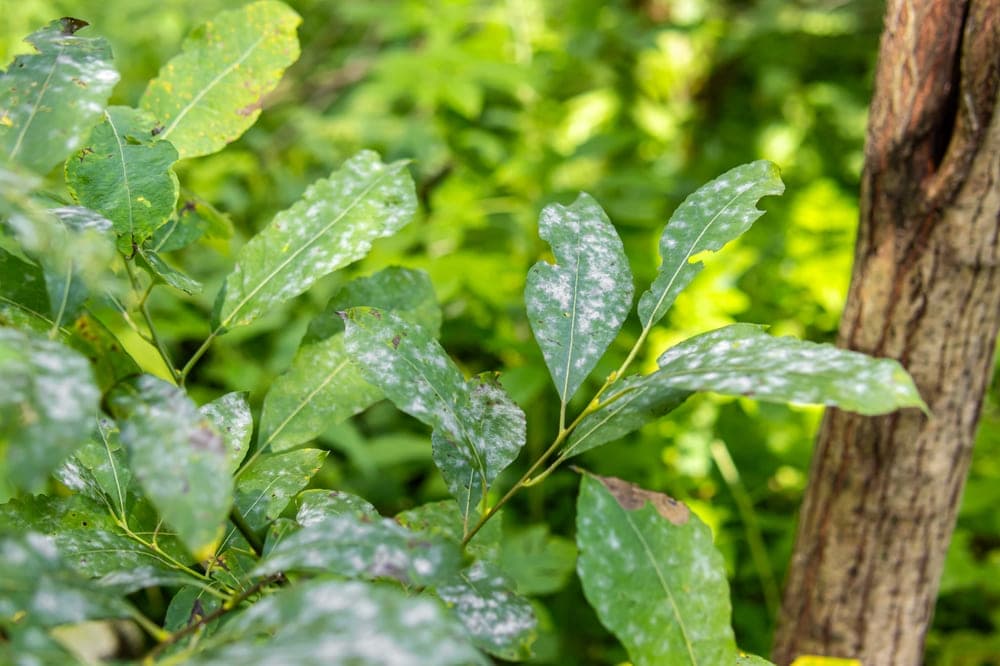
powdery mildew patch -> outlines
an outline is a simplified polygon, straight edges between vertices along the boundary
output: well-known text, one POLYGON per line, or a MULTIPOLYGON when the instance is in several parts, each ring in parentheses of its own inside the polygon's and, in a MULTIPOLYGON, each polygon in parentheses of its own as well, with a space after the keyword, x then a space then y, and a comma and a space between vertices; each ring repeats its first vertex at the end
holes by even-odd
POLYGON ((781 194, 785 190, 776 166, 766 161, 757 161, 733 169, 695 191, 677 208, 663 232, 660 242, 661 265, 650 289, 641 296, 638 307, 639 317, 644 327, 650 327, 662 318, 679 294, 703 268, 702 262, 691 263, 690 259, 700 252, 720 250, 725 244, 744 233, 763 212, 756 208, 757 201, 764 196, 781 194))
POLYGON ((552 245, 557 264, 539 261, 529 271, 526 282, 525 300, 530 323, 562 401, 567 402, 577 390, 616 336, 630 309, 633 292, 632 278, 622 243, 606 214, 589 195, 581 194, 571 206, 552 205, 543 209, 539 223, 539 234, 552 245))

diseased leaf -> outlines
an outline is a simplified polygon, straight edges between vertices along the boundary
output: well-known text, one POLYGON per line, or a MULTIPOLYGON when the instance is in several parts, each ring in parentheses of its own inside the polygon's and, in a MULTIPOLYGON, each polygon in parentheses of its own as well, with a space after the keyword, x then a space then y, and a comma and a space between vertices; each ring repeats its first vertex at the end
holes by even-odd
POLYGON ((229 453, 209 417, 202 414, 182 390, 150 375, 144 375, 117 386, 110 398, 110 403, 121 424, 121 440, 128 450, 130 466, 143 489, 160 514, 198 560, 213 555, 231 505, 233 492, 229 453))
POLYGON ((589 195, 583 194, 570 206, 552 205, 543 209, 539 223, 539 234, 550 243, 558 263, 537 262, 528 272, 525 290, 525 300, 530 323, 562 402, 568 402, 615 338, 630 309, 633 293, 632 277, 622 243, 614 227, 601 208, 589 195))
MULTIPOLYGON (((10 529, 21 533, 38 532, 52 538, 65 562, 85 577, 96 578, 101 587, 112 588, 122 595, 147 587, 162 585, 199 584, 199 580, 177 566, 170 558, 187 560, 176 539, 167 533, 158 533, 156 550, 134 532, 128 533, 111 517, 105 504, 81 495, 65 497, 51 497, 39 495, 10 501, 0 507, 0 520, 10 529)), ((128 518, 140 533, 148 528, 147 537, 154 527, 145 525, 133 515, 128 518)))
POLYGON ((67 651, 46 629, 31 625, 14 624, 8 623, 4 630, 7 640, 0 642, 0 663, 7 664, 11 666, 36 666, 40 664, 69 664, 73 663, 75 656, 67 651))
POLYGON ((540 523, 506 536, 501 543, 501 555, 499 563, 504 572, 511 580, 513 588, 521 595, 544 595, 556 592, 565 586, 574 570, 577 554, 575 545, 571 540, 549 534, 547 526, 540 523))
POLYGON ((344 348, 343 336, 344 324, 339 313, 352 306, 363 305, 392 309, 403 318, 426 327, 436 335, 440 327, 441 314, 429 279, 424 272, 394 267, 348 283, 330 301, 323 312, 314 319, 288 371, 276 379, 264 400, 261 421, 261 447, 278 451, 285 450, 314 439, 332 425, 358 413, 382 398, 382 392, 362 378, 360 370, 351 362, 344 348))
POLYGON ((691 338, 666 351, 658 360, 660 367, 647 381, 662 388, 711 391, 734 395, 743 395, 769 401, 824 404, 868 415, 887 413, 902 407, 926 408, 912 380, 898 362, 890 359, 876 359, 860 353, 840 349, 828 344, 819 344, 787 337, 774 337, 765 333, 761 327, 747 324, 735 324, 691 338))
POLYGON ((49 313, 49 300, 44 275, 39 267, 0 247, 0 325, 42 332, 49 330, 52 325, 49 313))
POLYGON ((187 586, 179 588, 172 598, 166 612, 163 629, 169 632, 176 632, 201 620, 222 606, 221 600, 207 593, 203 589, 192 586, 187 586))
POLYGON ((68 487, 99 501, 107 501, 119 517, 125 517, 127 510, 127 498, 132 476, 125 459, 125 453, 120 442, 118 429, 111 419, 99 417, 93 434, 81 445, 70 459, 63 466, 57 474, 61 482, 68 487))
POLYGON ((169 265, 154 251, 139 247, 136 255, 141 259, 150 275, 157 281, 161 282, 190 295, 200 293, 203 288, 202 284, 181 271, 169 265))
POLYGON ((253 422, 246 392, 230 392, 204 405, 199 409, 200 413, 208 417, 222 437, 222 442, 228 454, 229 468, 231 474, 235 472, 246 455, 253 429, 253 422))
POLYGON ((81 37, 75 34, 87 22, 64 17, 29 35, 26 39, 38 52, 18 56, 0 76, 0 158, 4 161, 14 162, 40 174, 46 173, 78 148, 87 130, 98 120, 119 77, 112 64, 111 47, 105 39, 81 37))
POLYGON ((457 573, 461 563, 461 554, 456 544, 433 535, 409 530, 390 519, 373 520, 363 515, 345 513, 326 517, 286 536, 260 563, 254 573, 260 575, 288 571, 328 573, 349 578, 392 579, 406 585, 432 585, 457 573))
POLYGON ((663 416, 679 406, 691 395, 691 391, 658 384, 651 376, 630 376, 616 384, 607 396, 603 398, 598 409, 584 418, 574 430, 567 445, 559 455, 563 460, 620 438, 663 416))
POLYGON ((354 308, 348 312, 346 350, 360 367, 365 379, 378 386, 398 408, 433 427, 434 457, 459 502, 467 522, 479 500, 502 469, 513 460, 525 442, 524 413, 509 399, 494 378, 479 377, 465 383, 461 372, 426 330, 408 322, 393 313, 369 308, 354 308))
POLYGON ((260 530, 279 516, 294 496, 306 486, 322 465, 328 452, 316 449, 302 449, 280 454, 265 454, 255 460, 251 465, 241 472, 237 480, 235 502, 249 525, 256 530, 260 530))
POLYGON ((7 626, 16 623, 47 627, 80 622, 88 619, 126 617, 130 614, 128 606, 117 594, 83 578, 64 563, 51 539, 34 531, 25 534, 0 536, 0 589, 4 590, 0 598, 0 625, 7 626))
POLYGON ((308 527, 320 522, 329 516, 352 515, 359 518, 365 517, 374 521, 382 518, 374 506, 362 498, 348 493, 336 490, 323 490, 317 489, 305 491, 299 494, 296 500, 297 507, 296 522, 303 527, 308 527))
POLYGON ((586 596, 602 623, 622 642, 635 666, 660 666, 735 663, 737 654, 732 628, 729 591, 722 557, 713 544, 710 530, 682 504, 662 494, 646 491, 620 480, 583 473, 577 509, 577 542, 580 552, 576 567, 586 596))
POLYGON ((771 162, 757 161, 734 168, 689 195, 675 211, 665 228, 660 240, 659 248, 662 261, 651 287, 641 296, 638 307, 639 318, 644 328, 648 329, 662 318, 679 294, 702 269, 703 263, 691 259, 702 252, 720 250, 725 244, 743 234, 763 212, 755 207, 757 203, 764 196, 783 194, 784 190, 778 168, 771 162))
MULTIPOLYGON (((399 513, 394 519, 403 526, 416 531, 426 532, 444 537, 458 544, 462 541, 465 531, 464 518, 455 499, 427 503, 399 513)), ((469 556, 490 561, 497 561, 500 557, 500 550, 502 534, 502 512, 497 514, 481 528, 466 546, 465 551, 469 556)))
POLYGON ((494 565, 481 561, 477 561, 450 580, 436 588, 436 593, 453 608, 459 620, 463 624, 477 647, 503 659, 519 661, 531 657, 531 645, 535 638, 537 622, 530 602, 511 591, 511 583, 494 565))
POLYGON ((240 251, 235 269, 227 278, 217 304, 213 327, 220 330, 248 324, 276 305, 304 292, 318 279, 366 255, 375 239, 391 235, 411 220, 416 209, 415 187, 402 161, 384 166, 374 152, 363 151, 350 159, 328 178, 313 183, 297 203, 277 215, 268 226, 249 241, 240 251))
POLYGON ((91 291, 102 286, 102 281, 114 256, 110 221, 92 210, 77 206, 67 206, 48 210, 62 226, 63 243, 69 251, 51 256, 41 255, 39 260, 44 270, 46 286, 49 294, 50 312, 55 326, 61 326, 76 319, 91 291))
POLYGON ((393 666, 401 664, 433 664, 437 666, 484 666, 489 663, 468 641, 462 628, 435 600, 427 597, 412 597, 400 590, 368 583, 319 580, 306 585, 287 587, 262 599, 227 622, 211 640, 206 650, 188 661, 193 666, 246 663, 287 663, 299 666, 318 666, 330 664, 363 664, 373 666, 393 666))
POLYGON ((478 455, 471 454, 469 446, 449 435, 443 429, 435 429, 432 435, 432 453, 435 464, 441 471, 449 490, 458 502, 466 529, 477 514, 476 510, 485 493, 501 471, 515 460, 526 440, 526 422, 524 412, 509 398, 493 373, 482 373, 469 380, 469 401, 460 413, 467 441, 478 455), (476 464, 481 460, 484 466, 484 473, 480 474, 476 464))
POLYGON ((151 115, 140 110, 121 106, 114 106, 104 110, 103 121, 92 130, 82 149, 66 162, 66 182, 71 194, 78 202, 108 218, 119 238, 118 248, 123 254, 131 255, 133 246, 142 244, 159 227, 163 225, 173 212, 179 190, 178 180, 171 168, 178 158, 177 150, 168 141, 158 140, 153 131, 157 123, 151 115))
POLYGON ((83 356, 61 344, 21 330, 0 328, 0 375, 3 379, 3 388, 0 392, 0 454, 5 458, 7 479, 15 487, 35 492, 40 490, 48 476, 84 441, 98 411, 99 394, 89 365, 83 356))
POLYGON ((175 146, 182 159, 214 153, 243 134, 256 120, 260 113, 265 95, 274 89, 286 68, 298 59, 300 49, 295 31, 302 19, 283 3, 266 0, 246 5, 239 9, 222 12, 193 31, 182 44, 182 52, 162 67, 157 77, 150 82, 138 105, 152 114, 161 129, 157 138, 168 140, 175 146))

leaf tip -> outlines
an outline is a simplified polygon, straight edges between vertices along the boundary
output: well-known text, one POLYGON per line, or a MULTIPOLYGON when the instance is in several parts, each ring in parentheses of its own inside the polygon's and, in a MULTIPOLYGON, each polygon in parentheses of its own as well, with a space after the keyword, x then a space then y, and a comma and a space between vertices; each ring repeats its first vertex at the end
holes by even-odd
POLYGON ((636 485, 614 477, 606 477, 591 473, 572 465, 573 470, 597 480, 608 490, 622 508, 628 511, 640 510, 648 503, 652 504, 657 513, 674 525, 679 526, 687 523, 690 518, 690 509, 683 503, 665 494, 646 490, 636 485))

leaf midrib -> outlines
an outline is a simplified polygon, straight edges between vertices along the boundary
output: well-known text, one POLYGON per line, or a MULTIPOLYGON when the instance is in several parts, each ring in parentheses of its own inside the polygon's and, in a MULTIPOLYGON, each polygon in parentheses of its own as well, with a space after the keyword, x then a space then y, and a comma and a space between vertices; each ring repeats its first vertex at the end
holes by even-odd
MULTIPOLYGON (((11 162, 20 151, 23 140, 37 113, 41 105, 42 100, 48 91, 50 82, 59 65, 59 59, 66 49, 65 43, 61 42, 52 63, 52 65, 46 78, 40 89, 35 103, 9 155, 11 162)), ((41 57, 44 53, 38 53, 36 57, 41 57)))

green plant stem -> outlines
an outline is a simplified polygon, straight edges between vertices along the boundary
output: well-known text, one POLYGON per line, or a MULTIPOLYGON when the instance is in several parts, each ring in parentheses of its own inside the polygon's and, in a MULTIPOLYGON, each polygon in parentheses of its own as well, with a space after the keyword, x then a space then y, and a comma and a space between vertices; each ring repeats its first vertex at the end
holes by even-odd
POLYGON ((147 633, 157 641, 161 642, 169 638, 170 634, 135 608, 130 605, 129 610, 130 617, 147 633))
POLYGON ((153 664, 157 656, 170 646, 187 636, 195 632, 202 627, 237 608, 245 601, 269 585, 283 579, 283 574, 277 573, 264 578, 242 592, 226 600, 220 608, 175 632, 164 637, 142 660, 143 665, 153 664))
POLYGON ((253 550, 257 557, 261 556, 263 549, 263 543, 253 528, 249 524, 239 509, 234 505, 231 509, 229 517, 253 550))
MULTIPOLYGON (((151 283, 145 290, 139 302, 139 308, 145 322, 154 345, 175 382, 179 380, 179 374, 162 339, 159 335, 155 326, 148 307, 148 299, 154 285, 151 283)), ((125 264, 130 280, 134 289, 138 290, 139 286, 138 280, 131 262, 126 259, 125 264)))
POLYGON ((180 371, 178 375, 178 382, 181 387, 184 386, 187 376, 201 357, 206 353, 212 342, 219 335, 219 328, 211 332, 180 371))
POLYGON ((776 619, 780 604, 778 586, 770 562, 751 498, 740 478, 738 470, 724 442, 715 439, 710 446, 711 455, 733 496, 744 527, 754 566, 757 571, 769 616, 776 619))

